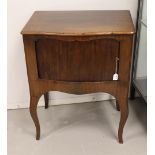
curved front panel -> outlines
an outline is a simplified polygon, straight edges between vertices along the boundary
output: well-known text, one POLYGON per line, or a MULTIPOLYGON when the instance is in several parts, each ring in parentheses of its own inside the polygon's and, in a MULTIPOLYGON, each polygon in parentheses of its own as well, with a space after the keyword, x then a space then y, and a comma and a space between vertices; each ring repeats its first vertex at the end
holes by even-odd
POLYGON ((37 65, 38 69, 38 76, 40 79, 55 80, 60 81, 64 81, 81 82, 79 81, 88 82, 105 81, 109 81, 113 79, 113 74, 115 73, 116 63, 116 58, 119 57, 119 41, 112 39, 109 38, 105 39, 87 40, 83 41, 68 41, 48 38, 40 39, 36 41, 35 45, 37 65))

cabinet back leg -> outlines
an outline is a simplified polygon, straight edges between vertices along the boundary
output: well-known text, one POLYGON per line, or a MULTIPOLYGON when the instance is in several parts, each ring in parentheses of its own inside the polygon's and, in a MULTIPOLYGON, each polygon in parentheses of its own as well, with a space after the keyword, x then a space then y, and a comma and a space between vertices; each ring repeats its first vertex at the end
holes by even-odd
POLYGON ((116 99, 116 107, 117 111, 120 111, 120 107, 118 101, 116 99))
POLYGON ((37 106, 40 96, 31 96, 30 99, 30 107, 29 108, 31 116, 36 128, 36 140, 39 140, 40 138, 40 126, 37 113, 37 106))
POLYGON ((130 91, 130 99, 133 100, 135 99, 135 88, 133 84, 133 82, 131 82, 130 91))
POLYGON ((47 109, 49 106, 49 96, 48 92, 44 94, 45 105, 45 109, 47 109))

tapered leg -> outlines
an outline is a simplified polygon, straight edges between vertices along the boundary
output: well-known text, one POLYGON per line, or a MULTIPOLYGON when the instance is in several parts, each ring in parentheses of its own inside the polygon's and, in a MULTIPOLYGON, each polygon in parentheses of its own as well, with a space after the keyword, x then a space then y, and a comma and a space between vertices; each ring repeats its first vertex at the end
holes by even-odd
POLYGON ((120 107, 118 101, 116 99, 116 107, 117 111, 120 111, 120 107))
POLYGON ((37 105, 40 97, 38 96, 31 96, 30 99, 30 107, 29 108, 31 116, 36 128, 36 140, 39 140, 40 138, 40 126, 37 113, 37 105))
POLYGON ((127 98, 122 97, 124 98, 119 97, 121 98, 118 100, 120 108, 120 114, 121 112, 120 117, 120 121, 119 125, 118 134, 119 143, 123 143, 123 130, 128 117, 128 103, 127 98))
POLYGON ((45 109, 47 109, 49 105, 49 96, 48 92, 44 94, 45 105, 45 109))

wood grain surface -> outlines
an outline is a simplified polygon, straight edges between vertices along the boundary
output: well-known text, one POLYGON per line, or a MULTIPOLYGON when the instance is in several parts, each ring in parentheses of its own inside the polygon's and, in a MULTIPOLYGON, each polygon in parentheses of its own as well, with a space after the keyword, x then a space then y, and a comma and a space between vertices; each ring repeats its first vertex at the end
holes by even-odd
POLYGON ((113 74, 115 73, 115 69, 116 65, 115 63, 116 57, 119 57, 119 41, 112 39, 103 39, 87 41, 65 41, 53 39, 41 39, 37 41, 36 42, 36 55, 38 67, 38 75, 40 79, 55 80, 62 81, 83 82, 87 82, 104 81, 113 80, 113 74))
POLYGON ((23 29, 21 33, 24 34, 31 35, 29 34, 40 35, 72 35, 93 35, 114 34, 133 34, 134 32, 134 27, 131 18, 130 12, 126 10, 115 10, 97 11, 93 10, 95 11, 36 11, 32 16, 29 21, 23 29))

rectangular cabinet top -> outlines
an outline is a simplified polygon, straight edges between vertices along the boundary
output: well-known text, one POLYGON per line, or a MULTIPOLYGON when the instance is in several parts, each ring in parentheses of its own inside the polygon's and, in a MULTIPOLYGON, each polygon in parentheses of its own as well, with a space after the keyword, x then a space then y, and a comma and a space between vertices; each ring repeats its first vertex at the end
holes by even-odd
POLYGON ((130 12, 126 10, 107 10, 99 11, 101 10, 95 11, 96 10, 92 11, 36 11, 32 16, 21 32, 24 35, 41 35, 72 36, 102 35, 115 34, 117 35, 122 34, 134 34, 135 32, 133 24, 131 17, 130 12))

